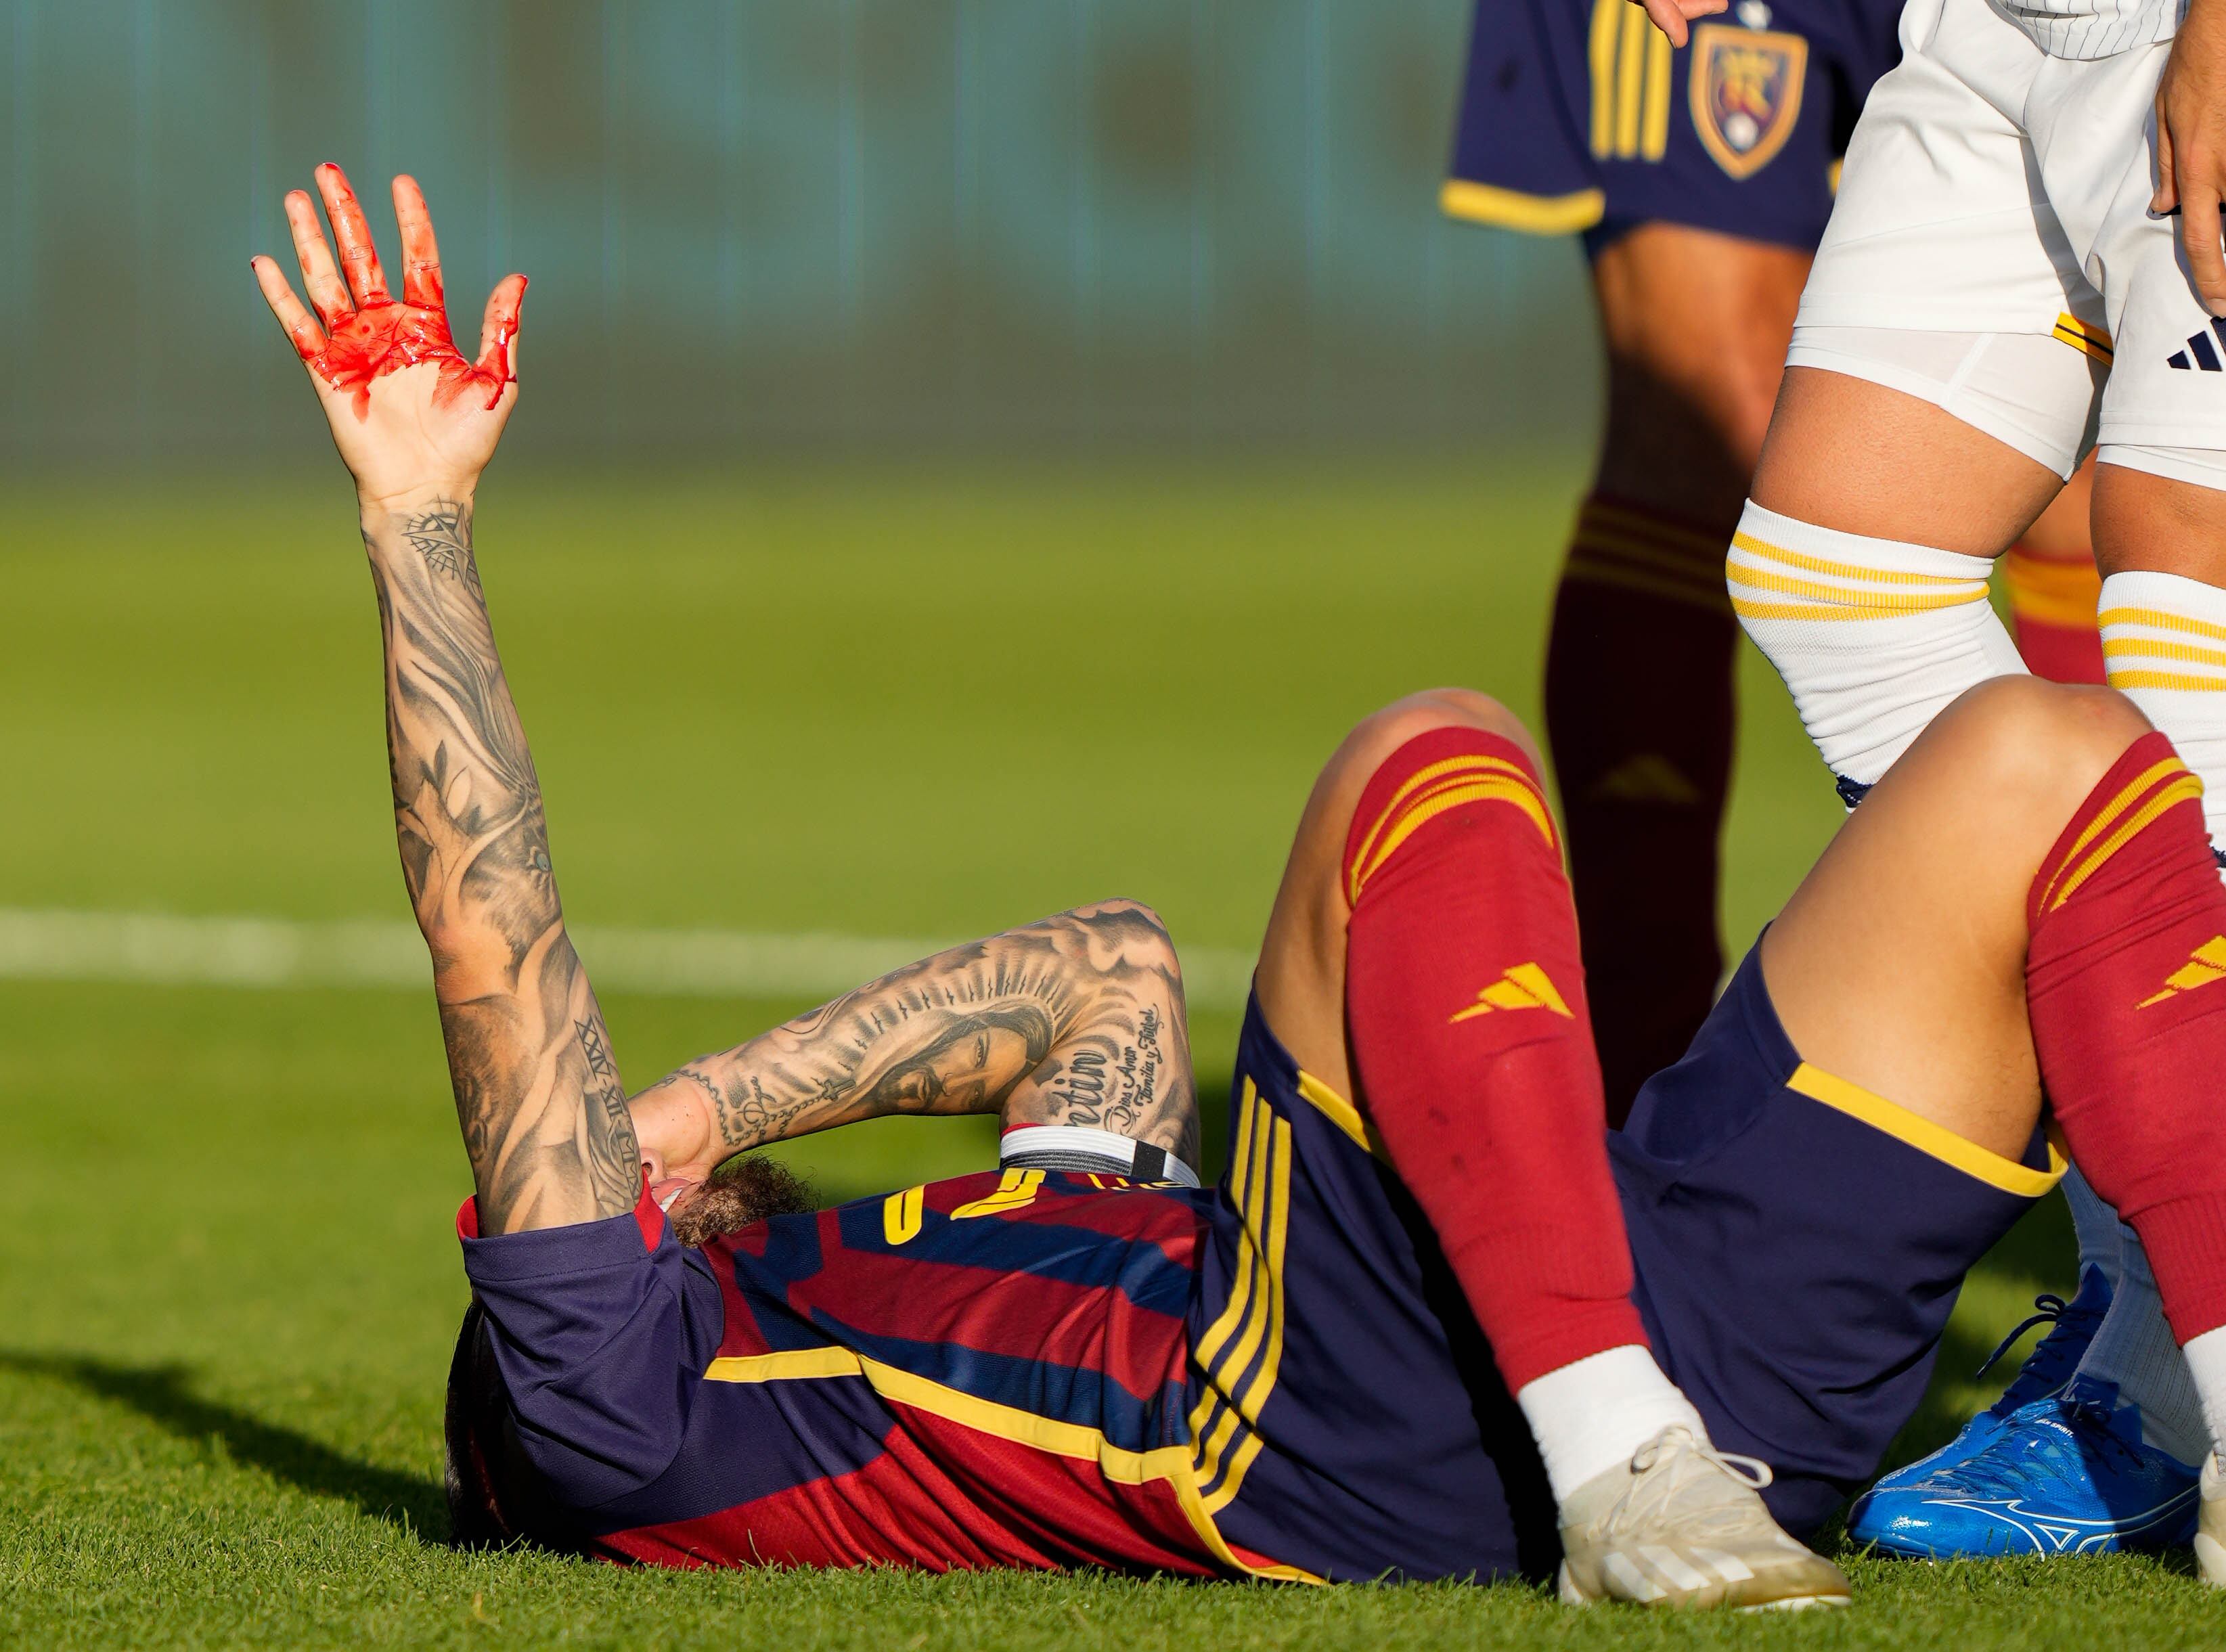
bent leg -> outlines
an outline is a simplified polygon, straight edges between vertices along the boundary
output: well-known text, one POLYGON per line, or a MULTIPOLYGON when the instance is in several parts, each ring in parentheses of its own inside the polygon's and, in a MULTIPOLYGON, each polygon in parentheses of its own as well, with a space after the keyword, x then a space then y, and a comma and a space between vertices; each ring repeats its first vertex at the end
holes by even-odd
POLYGON ((1574 886, 1610 1119, 1619 1121, 1645 1077, 1679 1057, 1708 1009, 1722 972, 1717 917, 1719 839, 1732 766, 1735 624, 1723 590, 1720 564, 1762 445, 1809 257, 1804 252, 1676 225, 1653 222, 1619 238, 1597 253, 1592 270, 1609 364, 1606 438, 1590 494, 1580 509, 1554 606, 1546 674, 1546 727, 1561 792, 1574 886))
MULTIPOLYGON (((2130 1221, 2149 1255, 2176 1337, 2185 1344, 2226 1325, 2226 1122, 2207 1100, 2226 1048, 2226 1001, 2202 991, 2226 977, 2226 910, 2197 808, 2199 784, 2123 696, 2026 682, 1986 684, 1943 714, 1852 820, 1765 939, 1761 959, 1780 1018, 1805 1058, 1996 1156, 2012 1158, 2028 1137, 2044 1089, 2069 1149, 2100 1195, 2130 1221)), ((2162 1416, 2143 1419, 2153 1442, 2185 1461, 2208 1443, 2162 1416)), ((2224 1393, 2202 1395, 2213 1435, 2226 1418, 2224 1393)))
POLYGON ((1701 1416, 1657 1366, 1634 1302, 1621 1199, 1609 1170, 1604 1109, 1557 834, 1537 782, 1535 755, 1505 711, 1479 696, 1446 690, 1403 702, 1362 724, 1332 758, 1309 802, 1264 948, 1256 989, 1269 1030, 1314 1078, 1339 1074, 1358 1108, 1337 1100, 1419 1208, 1542 1455, 1561 1516, 1563 1598, 1747 1604, 1846 1598, 1845 1578, 1784 1536, 1746 1477, 1710 1449, 1701 1416))

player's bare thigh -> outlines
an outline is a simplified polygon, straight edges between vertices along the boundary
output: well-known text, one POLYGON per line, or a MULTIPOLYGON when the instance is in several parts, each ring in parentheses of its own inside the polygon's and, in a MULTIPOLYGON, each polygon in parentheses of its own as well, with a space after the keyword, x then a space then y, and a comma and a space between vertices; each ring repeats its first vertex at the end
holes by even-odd
POLYGON ((2018 1157, 2027 1143, 2041 1097, 2026 1009, 2024 974, 2030 884, 2066 822, 2113 763, 2149 726, 2130 702, 2113 691, 2003 677, 1973 689, 1949 708, 1867 796, 1764 937, 1763 964, 1774 1003, 1794 1046, 1814 1065, 1903 1106, 2004 1157, 2018 1157))
POLYGON ((2096 558, 2104 574, 2135 571, 2169 573, 2216 586, 2226 586, 2226 492, 2118 465, 2096 465, 2093 514, 2096 558))
POLYGON ((1461 689, 1438 689, 1409 696, 1372 715, 1353 728, 1326 764, 1306 804, 1273 908, 1256 969, 1254 988, 1268 1026, 1301 1067, 1348 1097, 1354 1094, 1345 1039, 1345 932, 1351 912, 1340 873, 1352 818, 1369 779, 1387 758, 1409 740, 1439 728, 1460 727, 1484 729, 1515 742, 1538 765, 1536 747, 1518 718, 1486 696, 1461 689))
POLYGON ((1797 366, 1786 371, 1752 490, 1755 502, 1781 515, 1839 531, 1988 557, 1999 556, 2024 534, 2064 486, 2053 470, 1920 397, 1849 375, 1797 366))
POLYGON ((1766 430, 1810 257, 1803 251, 1677 225, 1651 222, 1603 247, 1593 261, 1593 275, 1608 354, 1610 381, 1606 429, 1597 484, 1601 492, 1692 521, 1727 520, 1737 517, 1766 430))

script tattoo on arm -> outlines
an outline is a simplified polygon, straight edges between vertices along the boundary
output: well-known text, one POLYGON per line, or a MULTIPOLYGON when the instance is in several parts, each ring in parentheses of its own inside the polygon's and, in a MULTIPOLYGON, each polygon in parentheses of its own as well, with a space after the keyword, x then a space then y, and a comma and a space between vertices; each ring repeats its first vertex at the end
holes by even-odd
POLYGON ((459 1119, 476 1183, 480 1231, 493 1234, 588 1221, 630 1210, 639 1193, 639 1161, 632 1118, 601 1012, 564 925, 550 857, 540 785, 494 644, 472 546, 471 503, 441 499, 366 519, 364 530, 385 635, 388 747, 396 826, 406 886, 429 950, 459 1119))
POLYGON ((693 1086, 709 1102, 720 1156, 866 1118, 897 1114, 1001 1113, 1006 1122, 1091 1125, 1154 1143, 1195 1165, 1199 1125, 1180 970, 1172 944, 1154 913, 1134 901, 1088 906, 937 955, 881 978, 732 1050, 691 1062, 636 1099, 639 1106, 671 1086, 693 1086))

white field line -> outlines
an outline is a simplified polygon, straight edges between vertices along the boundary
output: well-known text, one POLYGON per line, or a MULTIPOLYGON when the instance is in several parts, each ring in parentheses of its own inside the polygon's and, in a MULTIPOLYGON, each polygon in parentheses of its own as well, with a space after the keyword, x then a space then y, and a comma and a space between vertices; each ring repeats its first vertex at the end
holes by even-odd
MULTIPOLYGON (((416 928, 404 920, 372 919, 316 922, 253 916, 207 916, 0 908, 0 979, 284 988, 429 988, 430 968, 416 928)), ((821 935, 581 926, 576 942, 597 987, 608 992, 684 997, 827 999, 951 944, 946 942, 821 935)), ((1192 1007, 1221 1013, 1242 1010, 1249 987, 1252 957, 1231 949, 1182 948, 1187 998, 1192 1007)))

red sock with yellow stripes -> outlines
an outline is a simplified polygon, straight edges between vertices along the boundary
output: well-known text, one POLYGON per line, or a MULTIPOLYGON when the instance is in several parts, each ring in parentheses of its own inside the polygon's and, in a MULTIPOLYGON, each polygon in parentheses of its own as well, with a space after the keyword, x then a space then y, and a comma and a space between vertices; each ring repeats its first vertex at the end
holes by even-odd
POLYGON ((1632 1266, 1608 1163, 1599 1066, 1590 1038, 1576 928, 1554 826, 1529 759, 1508 740, 1472 728, 1447 727, 1403 744, 1371 778, 1352 824, 1343 867, 1349 902, 1346 1001, 1348 1043, 1363 1105, 1399 1176, 1423 1209, 1512 1391, 1558 1366, 1646 1338, 1631 1299, 1632 1266))
POLYGON ((2083 549, 2068 553, 2038 551, 2019 543, 2007 552, 2000 565, 2013 618, 2014 639, 2021 658, 2033 674, 2060 683, 2099 685, 2104 682, 2104 659, 2096 620, 2102 582, 2091 550, 2083 549))
MULTIPOLYGON (((2182 1344, 2226 1324, 2226 1113, 2216 1095, 2226 1064, 2226 902, 2203 818, 2200 785, 2159 733, 2134 742, 2089 796, 2051 849, 2031 889, 2026 975, 2030 1019, 2045 1090, 2070 1153, 2096 1192, 2133 1226, 2146 1249, 2175 1339, 2182 1344)), ((2206 1412, 2226 1396, 2203 1394, 2206 1412)))
POLYGON ((1721 570, 1730 529, 1710 530, 1596 495, 1582 505, 1555 603, 1546 671, 1546 725, 1561 789, 1609 1117, 1619 1124, 1644 1080, 1680 1058, 1712 1004, 1723 967, 1717 924, 1718 841, 1729 780, 1734 722, 1733 671, 1737 631, 1721 570))

